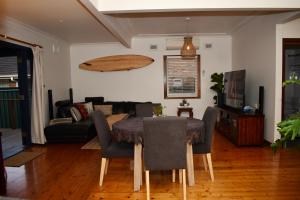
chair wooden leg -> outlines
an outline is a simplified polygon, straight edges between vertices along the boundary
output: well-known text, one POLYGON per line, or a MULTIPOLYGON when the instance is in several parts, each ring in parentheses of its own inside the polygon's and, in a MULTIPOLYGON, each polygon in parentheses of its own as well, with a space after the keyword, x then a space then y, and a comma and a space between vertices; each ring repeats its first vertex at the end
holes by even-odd
POLYGON ((101 163, 100 175, 100 179, 99 183, 100 187, 102 186, 103 182, 104 175, 105 171, 106 161, 107 159, 106 158, 102 158, 101 163))
POLYGON ((208 153, 206 155, 208 163, 209 171, 210 172, 211 180, 214 181, 213 167, 212 164, 211 155, 212 154, 208 153))
POLYGON ((176 182, 176 170, 174 168, 172 171, 172 181, 173 183, 176 182))
POLYGON ((141 162, 142 149, 142 145, 140 144, 135 144, 134 149, 134 191, 138 191, 140 190, 141 182, 141 164, 140 160, 141 162))
POLYGON ((179 169, 179 182, 181 185, 182 181, 182 169, 179 169))
POLYGON ((145 171, 146 181, 146 186, 147 196, 147 200, 150 200, 150 189, 149 174, 149 170, 147 170, 145 171))
POLYGON ((108 171, 109 159, 106 160, 105 171, 105 175, 106 175, 108 171))
POLYGON ((184 168, 182 171, 183 186, 183 200, 186 200, 186 171, 184 168))
POLYGON ((207 161, 205 155, 202 155, 204 167, 205 171, 209 170, 207 168, 207 161))
POLYGON ((144 185, 143 184, 143 168, 144 170, 143 166, 142 151, 139 153, 141 153, 139 157, 140 169, 140 186, 144 185))

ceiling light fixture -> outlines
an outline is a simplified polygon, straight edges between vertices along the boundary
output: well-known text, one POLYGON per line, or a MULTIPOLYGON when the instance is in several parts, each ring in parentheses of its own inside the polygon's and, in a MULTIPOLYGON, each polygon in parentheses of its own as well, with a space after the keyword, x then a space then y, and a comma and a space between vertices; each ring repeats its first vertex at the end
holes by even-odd
MULTIPOLYGON (((181 49, 181 56, 184 57, 192 57, 196 56, 196 49, 192 42, 192 36, 185 36, 184 39, 184 43, 181 49)), ((184 20, 186 20, 186 28, 188 31, 188 23, 190 20, 190 18, 188 17, 184 20)))

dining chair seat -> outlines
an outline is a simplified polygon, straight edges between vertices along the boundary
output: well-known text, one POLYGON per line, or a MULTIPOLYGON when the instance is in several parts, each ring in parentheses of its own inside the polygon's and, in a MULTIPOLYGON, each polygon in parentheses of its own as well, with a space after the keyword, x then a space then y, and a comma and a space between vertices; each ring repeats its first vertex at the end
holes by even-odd
POLYGON ((126 157, 133 158, 134 154, 134 144, 132 144, 124 142, 117 142, 112 139, 109 126, 105 116, 101 111, 95 111, 93 115, 94 122, 101 148, 101 157, 102 157, 101 161, 100 176, 99 185, 102 186, 103 182, 104 176, 107 172, 109 162, 109 158, 124 157, 126 157))
POLYGON ((110 143, 110 144, 103 155, 105 157, 132 157, 134 153, 134 145, 133 143, 121 142, 116 142, 114 141, 110 143))
POLYGON ((174 175, 174 169, 178 169, 182 170, 183 188, 183 199, 186 199, 186 185, 185 172, 187 165, 186 163, 187 159, 187 145, 186 141, 187 127, 187 119, 178 117, 160 117, 154 118, 146 117, 143 122, 144 126, 143 138, 144 146, 144 165, 146 172, 146 180, 147 196, 147 200, 150 200, 150 190, 149 171, 162 170, 173 170, 174 175))
POLYGON ((217 111, 215 108, 211 107, 207 107, 207 109, 206 109, 202 119, 204 121, 205 129, 205 135, 204 142, 202 143, 193 144, 193 153, 196 154, 203 154, 203 161, 206 172, 207 170, 207 164, 208 166, 212 182, 213 180, 214 182, 214 176, 212 163, 211 156, 211 149, 213 133, 217 117, 217 111))

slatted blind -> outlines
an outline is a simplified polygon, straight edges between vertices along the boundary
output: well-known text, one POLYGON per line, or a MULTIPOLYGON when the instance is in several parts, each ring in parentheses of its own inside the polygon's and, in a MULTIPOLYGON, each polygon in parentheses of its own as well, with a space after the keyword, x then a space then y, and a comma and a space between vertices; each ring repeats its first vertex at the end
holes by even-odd
POLYGON ((11 56, 13 57, 0 57, 0 76, 6 76, 13 75, 17 75, 18 73, 17 57, 15 56, 11 56))

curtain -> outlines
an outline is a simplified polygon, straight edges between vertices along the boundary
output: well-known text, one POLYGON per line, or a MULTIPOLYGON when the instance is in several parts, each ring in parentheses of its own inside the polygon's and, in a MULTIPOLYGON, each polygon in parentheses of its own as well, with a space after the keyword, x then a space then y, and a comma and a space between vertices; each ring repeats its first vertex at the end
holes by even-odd
POLYGON ((31 117, 31 135, 32 143, 39 144, 45 144, 46 140, 44 133, 44 91, 43 86, 44 82, 43 77, 43 65, 42 52, 41 48, 37 47, 33 47, 32 49, 33 53, 33 70, 32 91, 32 96, 31 117))

